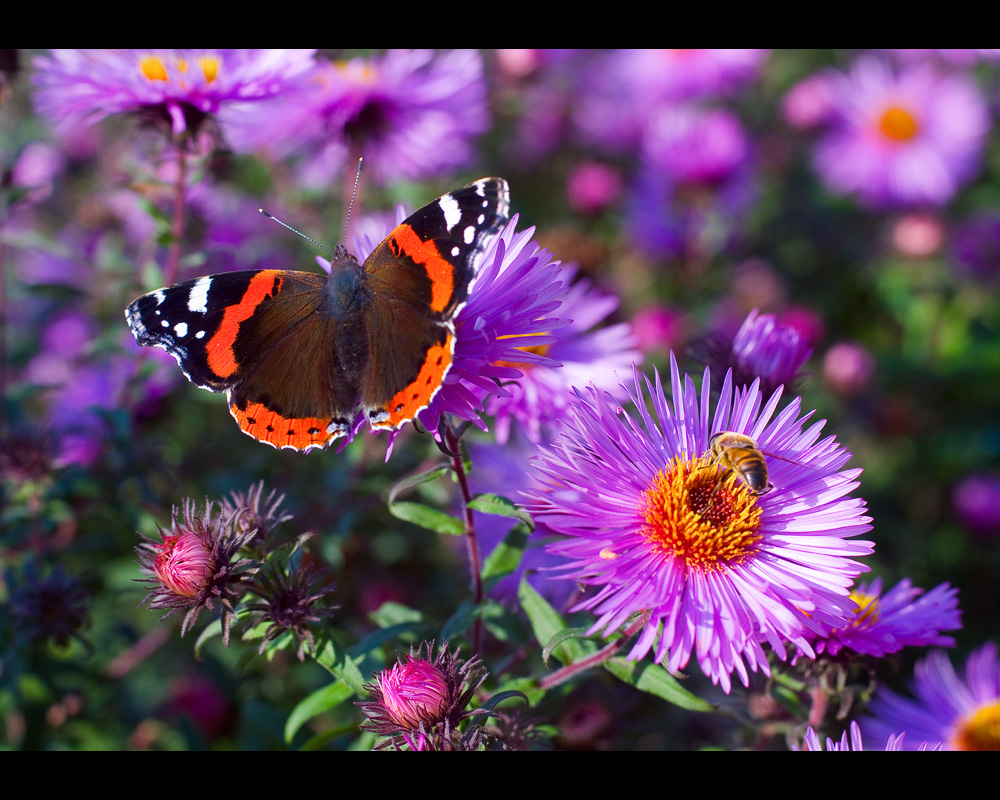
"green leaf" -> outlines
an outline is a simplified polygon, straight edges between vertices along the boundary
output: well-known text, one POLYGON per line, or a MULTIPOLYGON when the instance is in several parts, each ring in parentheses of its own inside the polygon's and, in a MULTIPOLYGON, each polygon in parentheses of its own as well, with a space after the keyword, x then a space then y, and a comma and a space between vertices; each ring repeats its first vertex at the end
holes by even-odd
POLYGON ((440 465, 428 470, 403 478, 391 487, 388 494, 388 501, 389 505, 396 503, 398 496, 412 489, 425 483, 432 482, 437 480, 450 472, 450 467, 444 465, 440 465))
POLYGON ((508 517, 517 519, 526 525, 530 531, 534 531, 534 521, 529 513, 509 499, 499 495, 488 493, 483 493, 475 496, 468 504, 470 508, 483 513, 508 517))
MULTIPOLYGON (((426 624, 422 621, 411 621, 397 624, 373 632, 348 649, 352 656, 364 655, 376 649, 389 642, 402 637, 403 633, 418 632, 426 624)), ((419 637, 410 637, 414 639, 419 637)))
POLYGON ((547 664, 550 656, 555 648, 563 642, 569 640, 578 640, 585 639, 587 635, 587 628, 575 627, 573 628, 566 628, 556 633, 551 639, 544 643, 542 654, 543 662, 547 664))
POLYGON ((419 503, 409 502, 396 502, 389 505, 390 512, 399 519, 407 521, 440 534, 455 535, 461 535, 465 533, 465 527, 463 522, 445 513, 419 503))
POLYGON ((406 623, 424 622, 423 612, 405 605, 391 601, 385 601, 378 609, 369 613, 368 618, 380 627, 385 628, 406 623))
POLYGON ((440 642, 450 642, 472 627, 479 612, 479 607, 466 600, 462 600, 455 612, 445 623, 441 630, 440 637, 440 642))
MULTIPOLYGON (((538 643, 547 643, 568 628, 567 624, 545 599, 532 587, 525 576, 522 579, 518 589, 518 598, 522 607, 527 614, 538 643)), ((585 651, 580 642, 574 639, 569 639, 554 648, 555 654, 564 664, 568 664, 583 656, 585 651)))
POLYGON ((343 681, 337 680, 315 691, 302 700, 293 710, 285 724, 284 735, 286 743, 291 743, 296 733, 307 721, 355 696, 355 692, 343 681))
POLYGON ((526 546, 530 529, 521 523, 512 527, 504 539, 490 554, 483 563, 483 581, 492 581, 486 585, 488 592, 500 579, 514 572, 517 568, 526 546))
POLYGON ((631 661, 621 657, 616 657, 605 662, 604 667, 619 679, 641 690, 656 696, 687 710, 707 712, 714 711, 716 707, 693 694, 682 687, 679 681, 660 665, 631 661))

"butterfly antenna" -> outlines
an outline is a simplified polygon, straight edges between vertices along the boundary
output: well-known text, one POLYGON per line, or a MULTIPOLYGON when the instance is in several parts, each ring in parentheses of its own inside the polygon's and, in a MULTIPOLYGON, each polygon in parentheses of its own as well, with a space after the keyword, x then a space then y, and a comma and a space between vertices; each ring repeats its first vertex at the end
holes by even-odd
POLYGON ((356 196, 363 164, 363 157, 359 157, 355 181, 350 202, 348 206, 347 213, 345 218, 344 233, 344 244, 346 245, 348 226, 352 209, 356 196))
POLYGON ((337 257, 323 245, 275 217, 260 207, 259 212, 268 218, 274 221, 320 248, 329 254, 333 260, 337 258, 337 257))

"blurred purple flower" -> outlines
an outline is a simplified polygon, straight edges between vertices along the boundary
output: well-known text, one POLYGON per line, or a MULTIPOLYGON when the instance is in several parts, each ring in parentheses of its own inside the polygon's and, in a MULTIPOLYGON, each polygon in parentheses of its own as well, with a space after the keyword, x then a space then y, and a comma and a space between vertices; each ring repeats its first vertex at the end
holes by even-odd
POLYGON ((861 722, 865 736, 883 742, 896 731, 905 730, 911 739, 904 745, 905 749, 918 749, 909 743, 925 741, 932 746, 940 744, 943 750, 1000 751, 1000 664, 995 643, 989 642, 972 653, 967 660, 964 679, 958 676, 944 651, 934 651, 916 664, 911 690, 917 699, 903 698, 883 686, 877 691, 869 707, 871 717, 861 722))
POLYGON ((634 49, 608 52, 592 58, 579 66, 574 87, 573 121, 579 135, 585 143, 615 152, 627 152, 641 143, 651 119, 659 112, 670 114, 682 101, 728 94, 756 78, 767 55, 766 50, 664 49, 634 49))
POLYGON ((896 71, 873 57, 860 57, 849 74, 837 76, 834 82, 834 118, 815 148, 815 167, 832 191, 857 195, 862 203, 877 207, 945 204, 978 170, 990 124, 986 105, 977 87, 965 75, 941 73, 930 65, 920 64, 896 71))
POLYGON ((958 272, 981 279, 994 280, 1000 275, 1000 214, 989 211, 983 211, 954 225, 948 250, 950 257, 950 262, 958 272))
POLYGON ((654 352, 665 355, 672 350, 680 350, 685 337, 686 320, 681 311, 664 306, 650 306, 635 313, 631 321, 633 334, 641 351, 648 354, 654 352))
POLYGON ((804 430, 797 397, 772 421, 781 393, 776 393, 764 405, 757 383, 741 390, 727 377, 714 413, 711 408, 710 372, 706 369, 700 394, 671 358, 672 405, 667 401, 657 373, 654 384, 635 373, 635 418, 599 391, 579 392, 558 438, 534 462, 539 483, 528 507, 535 518, 566 537, 548 548, 568 561, 559 571, 563 577, 598 589, 575 609, 590 609, 600 616, 590 632, 620 630, 635 613, 646 612, 648 620, 628 656, 638 660, 650 652, 672 672, 683 669, 694 654, 703 672, 728 693, 734 669, 748 686, 748 668, 770 672, 761 642, 764 638, 782 658, 787 641, 808 649, 807 636, 850 615, 849 585, 866 567, 855 559, 873 552, 871 542, 849 539, 871 529, 863 499, 845 496, 857 488, 858 469, 839 471, 851 456, 830 437, 818 442, 822 422, 804 430), (739 479, 720 483, 720 473, 705 459, 710 434, 720 431, 746 432, 765 450, 784 458, 768 462, 774 490, 757 497, 739 479), (644 384, 652 399, 655 417, 648 412, 644 384))
POLYGON ((660 110, 651 118, 645 139, 645 150, 649 164, 662 170, 674 180, 683 185, 719 185, 748 163, 750 152, 750 143, 737 116, 726 109, 703 109, 690 106, 674 106, 660 110))
POLYGON ((829 122, 833 113, 834 87, 836 80, 836 73, 832 71, 823 71, 810 76, 796 83, 783 97, 781 107, 782 116, 790 125, 801 130, 806 130, 820 126, 829 122))
MULTIPOLYGON (((522 435, 516 433, 502 445, 472 442, 469 447, 473 468, 469 476, 470 488, 474 494, 487 492, 499 494, 516 502, 521 502, 523 492, 531 486, 533 481, 529 468, 530 459, 537 455, 537 444, 529 441, 522 435)), ((527 573, 530 585, 559 611, 564 610, 577 587, 572 582, 553 579, 552 570, 564 560, 546 551, 545 544, 554 534, 544 523, 538 523, 529 538, 517 568, 513 573, 501 579, 491 591, 491 595, 512 605, 516 604, 518 588, 523 576, 527 573)), ((504 540, 516 521, 500 515, 477 512, 475 516, 476 533, 484 559, 504 540)))
POLYGON ((993 474, 977 474, 966 477, 955 486, 952 496, 952 501, 955 512, 962 524, 979 535, 994 536, 1000 532, 1000 476, 993 474))
POLYGON ((266 107, 236 106, 222 113, 222 123, 233 148, 242 152, 261 149, 278 158, 294 153, 302 157, 298 175, 306 187, 328 187, 348 160, 364 156, 367 170, 380 182, 441 176, 468 164, 473 155, 472 139, 487 130, 490 120, 481 54, 472 49, 439 53, 429 50, 393 50, 381 55, 338 63, 319 61, 307 80, 300 81, 300 90, 266 107))
POLYGON ((858 342, 840 342, 830 347, 823 359, 823 374, 826 384, 836 393, 845 397, 855 396, 865 391, 870 385, 875 373, 875 361, 869 350, 858 342))
POLYGON ((33 80, 37 87, 34 96, 37 109, 51 119, 61 131, 82 124, 91 124, 111 114, 130 112, 152 113, 170 123, 174 136, 195 129, 207 115, 216 113, 227 103, 257 101, 277 96, 287 88, 288 82, 312 67, 314 50, 216 50, 108 49, 76 50, 51 50, 49 55, 35 57, 33 80))
POLYGON ((941 631, 961 629, 961 612, 958 607, 957 590, 946 583, 939 585, 925 594, 923 589, 913 587, 909 579, 905 579, 883 595, 882 580, 878 577, 870 585, 862 583, 852 591, 851 596, 859 608, 844 624, 831 629, 821 638, 812 642, 816 653, 837 656, 843 649, 879 658, 899 651, 905 647, 920 647, 932 645, 955 646, 953 637, 941 635, 941 631))
POLYGON ((619 199, 623 186, 623 180, 620 171, 610 166, 599 162, 589 161, 575 166, 568 177, 567 186, 567 194, 570 205, 581 213, 592 216, 602 214, 619 199))

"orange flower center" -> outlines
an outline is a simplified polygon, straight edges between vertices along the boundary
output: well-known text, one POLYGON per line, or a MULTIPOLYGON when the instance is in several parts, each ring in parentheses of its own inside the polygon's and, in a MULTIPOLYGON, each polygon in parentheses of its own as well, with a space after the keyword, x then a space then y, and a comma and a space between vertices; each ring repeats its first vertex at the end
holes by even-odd
POLYGON ((919 128, 917 120, 909 111, 897 106, 893 106, 886 110, 879 119, 878 130, 886 138, 902 142, 911 140, 917 135, 919 128))
POLYGON ((754 494, 732 474, 725 476, 704 457, 689 461, 676 456, 668 468, 659 472, 643 494, 644 524, 641 533, 653 547, 665 556, 683 560, 688 567, 708 572, 720 571, 753 555, 760 540, 760 519, 762 511, 754 494))
POLYGON ((957 750, 972 751, 1000 751, 1000 700, 978 708, 972 715, 960 722, 952 739, 952 744, 957 750))
MULTIPOLYGON (((189 69, 188 62, 184 59, 177 59, 168 64, 161 58, 157 56, 148 56, 141 59, 139 63, 139 68, 142 74, 147 80, 169 82, 171 81, 171 67, 177 72, 176 82, 180 88, 187 88, 188 83, 185 77, 189 69)), ((220 66, 220 62, 217 57, 207 56, 198 57, 198 63, 206 84, 210 84, 217 79, 220 66)))

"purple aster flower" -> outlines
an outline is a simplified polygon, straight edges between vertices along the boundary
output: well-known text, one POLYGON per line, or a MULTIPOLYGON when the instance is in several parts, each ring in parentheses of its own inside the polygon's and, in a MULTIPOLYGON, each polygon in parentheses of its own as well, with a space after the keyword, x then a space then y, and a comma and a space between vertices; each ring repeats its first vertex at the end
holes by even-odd
POLYGON ((883 596, 881 578, 869 584, 861 583, 850 595, 857 605, 855 614, 839 626, 831 630, 822 638, 813 642, 816 653, 836 656, 844 649, 865 655, 880 657, 897 652, 906 646, 955 646, 953 637, 941 635, 941 631, 961 629, 961 612, 958 607, 957 590, 946 583, 939 585, 925 594, 923 589, 913 587, 909 579, 903 580, 883 596))
POLYGON ((946 203, 978 169, 990 123, 985 103, 977 87, 963 75, 940 73, 931 66, 921 64, 894 72, 888 65, 870 57, 860 58, 850 73, 835 80, 831 125, 815 149, 815 165, 823 179, 833 191, 857 195, 864 204, 880 207, 946 203))
POLYGON ((759 314, 755 308, 749 314, 731 341, 718 334, 702 346, 704 359, 712 368, 716 376, 731 370, 735 385, 747 385, 759 378, 762 393, 768 397, 780 386, 790 390, 799 376, 801 369, 812 353, 808 340, 797 327, 783 323, 772 314, 759 314))
POLYGON ((883 687, 875 695, 869 709, 873 717, 862 721, 865 736, 883 742, 893 731, 904 730, 916 741, 925 741, 931 745, 939 744, 945 750, 1000 751, 1000 664, 995 643, 989 642, 972 653, 967 660, 964 680, 958 676, 944 651, 934 651, 916 664, 915 681, 910 687, 917 699, 904 698, 883 687))
POLYGON ((788 642, 810 649, 808 635, 837 624, 854 609, 848 591, 856 576, 869 568, 854 559, 872 553, 872 542, 850 539, 872 528, 863 499, 848 496, 857 486, 858 469, 840 471, 851 456, 830 437, 819 441, 823 421, 802 429, 809 416, 799 417, 801 398, 794 399, 772 420, 781 395, 778 391, 765 403, 756 381, 748 388, 736 388, 728 375, 713 413, 708 369, 699 394, 689 376, 682 376, 671 357, 672 406, 668 403, 657 373, 653 384, 635 374, 634 413, 625 412, 612 398, 593 390, 578 395, 553 446, 544 447, 535 465, 541 486, 531 491, 530 512, 566 539, 550 545, 550 551, 569 560, 560 570, 562 576, 598 590, 575 608, 593 610, 599 617, 590 632, 619 630, 634 614, 645 613, 647 622, 628 656, 636 660, 651 652, 673 672, 683 668, 694 654, 703 672, 729 692, 734 669, 748 686, 747 668, 769 670, 761 643, 766 639, 782 659, 788 642), (765 455, 772 491, 751 492, 740 472, 719 471, 709 452, 709 438, 723 430, 750 436, 765 455), (644 384, 651 396, 655 417, 648 412, 644 384))
POLYGON ((207 114, 216 114, 225 103, 257 101, 274 97, 286 89, 289 81, 311 68, 315 50, 163 50, 121 49, 117 50, 52 50, 49 55, 35 58, 35 106, 65 131, 79 124, 91 124, 111 114, 140 111, 152 113, 169 121, 175 136, 197 127, 207 114))
MULTIPOLYGON (((596 289, 587 279, 580 279, 568 289, 556 313, 572 321, 550 334, 556 339, 549 344, 517 348, 521 351, 542 354, 556 362, 545 364, 499 362, 494 365, 518 368, 522 374, 517 380, 505 383, 504 392, 490 396, 486 407, 487 413, 496 417, 496 436, 499 444, 505 443, 510 433, 511 422, 516 419, 530 440, 537 443, 541 438, 543 428, 563 416, 572 399, 572 388, 594 384, 599 390, 621 395, 617 371, 629 369, 632 364, 643 362, 643 354, 636 349, 636 341, 627 322, 592 330, 618 308, 618 297, 596 289)), ((560 277, 567 286, 572 282, 573 269, 564 269, 560 277)))
MULTIPOLYGON (((835 751, 839 752, 864 751, 862 736, 860 728, 854 720, 850 724, 850 742, 848 738, 848 732, 844 731, 838 743, 827 736, 825 748, 821 743, 818 735, 811 726, 807 730, 801 750, 807 751, 835 751)), ((898 751, 902 749, 905 733, 890 735, 886 743, 885 751, 898 751)), ((927 749, 925 742, 918 749, 923 750, 927 749)))
POLYGON ((471 139, 485 131, 490 123, 482 61, 478 51, 466 50, 438 53, 428 50, 392 50, 383 55, 337 63, 321 62, 296 94, 266 108, 232 108, 221 119, 233 148, 244 151, 262 148, 279 158, 296 151, 303 156, 299 177, 307 187, 324 187, 332 182, 346 161, 362 156, 377 181, 434 177, 466 165, 473 156, 471 139))

